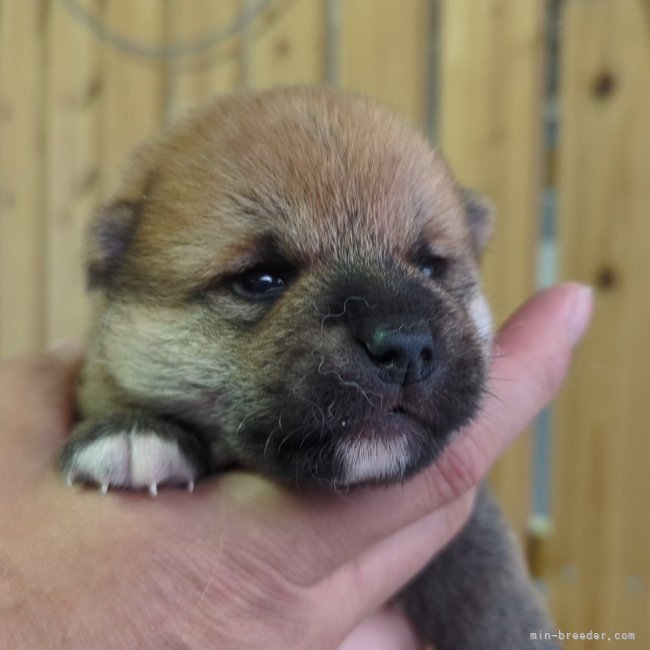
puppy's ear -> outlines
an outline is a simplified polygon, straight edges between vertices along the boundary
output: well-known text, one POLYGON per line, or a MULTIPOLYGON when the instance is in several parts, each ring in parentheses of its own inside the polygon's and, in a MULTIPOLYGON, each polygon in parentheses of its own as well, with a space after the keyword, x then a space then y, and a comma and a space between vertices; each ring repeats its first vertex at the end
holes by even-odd
POLYGON ((106 289, 111 287, 135 233, 141 208, 141 203, 134 200, 118 199, 100 208, 91 221, 87 231, 86 255, 87 284, 89 289, 106 289))
POLYGON ((493 232, 494 209, 491 203, 476 191, 465 188, 461 188, 461 195, 465 208, 467 223, 470 231, 472 246, 477 257, 480 257, 493 232))
POLYGON ((156 164, 158 152, 156 142, 146 142, 137 147, 130 155, 126 171, 119 190, 108 203, 99 209, 89 223, 86 233, 86 259, 87 285, 89 289, 108 289, 113 286, 126 254, 135 236, 143 208, 149 197, 158 173, 156 164))

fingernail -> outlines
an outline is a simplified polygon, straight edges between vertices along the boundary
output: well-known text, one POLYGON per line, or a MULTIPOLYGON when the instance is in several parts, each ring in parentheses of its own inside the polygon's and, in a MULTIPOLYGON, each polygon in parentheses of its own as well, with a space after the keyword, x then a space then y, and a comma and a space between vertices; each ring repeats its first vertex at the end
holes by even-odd
POLYGON ((573 346, 581 339, 590 321, 593 304, 593 291, 591 287, 587 286, 583 286, 576 294, 573 300, 568 319, 569 335, 570 340, 573 346))

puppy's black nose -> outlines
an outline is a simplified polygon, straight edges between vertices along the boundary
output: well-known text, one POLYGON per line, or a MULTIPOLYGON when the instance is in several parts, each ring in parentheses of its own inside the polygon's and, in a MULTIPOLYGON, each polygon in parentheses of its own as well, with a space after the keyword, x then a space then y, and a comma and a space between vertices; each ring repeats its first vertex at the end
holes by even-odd
POLYGON ((433 370, 435 345, 429 328, 424 325, 411 328, 391 327, 381 323, 368 323, 357 332, 357 337, 364 347, 373 361, 381 369, 380 376, 385 382, 403 385, 415 383, 423 380, 430 376, 433 370))

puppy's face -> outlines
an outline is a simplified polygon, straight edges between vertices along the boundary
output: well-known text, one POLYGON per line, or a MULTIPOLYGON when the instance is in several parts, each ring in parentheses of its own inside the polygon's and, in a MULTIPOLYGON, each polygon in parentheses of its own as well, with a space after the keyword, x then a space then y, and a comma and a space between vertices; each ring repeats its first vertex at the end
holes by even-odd
MULTIPOLYGON (((477 257, 485 232, 485 215, 473 198, 459 190, 442 160, 401 121, 363 99, 324 90, 298 89, 224 99, 174 127, 139 153, 116 200, 101 211, 91 226, 88 262, 91 284, 105 296, 99 318, 94 363, 122 406, 141 406, 181 421, 210 442, 215 464, 235 462, 284 479, 345 485, 403 479, 433 459, 448 437, 475 414, 484 385, 489 342, 489 315, 478 284, 477 257)), ((95 406, 82 396, 82 407, 91 414, 95 406)))

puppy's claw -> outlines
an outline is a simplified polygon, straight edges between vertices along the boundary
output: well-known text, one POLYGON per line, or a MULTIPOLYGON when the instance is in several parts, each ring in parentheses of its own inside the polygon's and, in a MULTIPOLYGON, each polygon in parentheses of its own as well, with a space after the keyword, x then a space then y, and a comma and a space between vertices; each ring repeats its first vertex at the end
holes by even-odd
POLYGON ((196 477, 202 474, 206 455, 200 443, 181 429, 163 421, 152 418, 143 420, 127 415, 115 415, 99 420, 91 420, 82 424, 65 446, 59 461, 60 468, 70 484, 75 481, 94 485, 105 494, 112 488, 148 490, 151 496, 157 496, 159 486, 168 485, 187 486, 192 491, 196 477))
POLYGON ((192 493, 194 490, 194 480, 189 480, 187 484, 187 486, 188 492, 192 493))
POLYGON ((68 487, 73 487, 74 483, 74 478, 72 474, 73 473, 70 473, 66 475, 66 483, 68 487))

